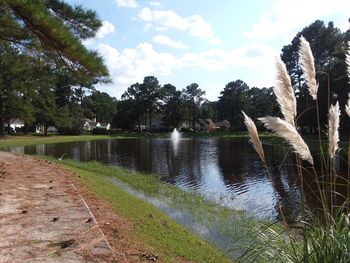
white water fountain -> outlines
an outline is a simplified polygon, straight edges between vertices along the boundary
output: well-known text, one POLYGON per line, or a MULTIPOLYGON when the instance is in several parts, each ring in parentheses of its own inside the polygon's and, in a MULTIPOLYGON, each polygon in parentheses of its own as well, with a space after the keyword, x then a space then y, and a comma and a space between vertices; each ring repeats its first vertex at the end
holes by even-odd
POLYGON ((179 142, 181 138, 181 135, 175 127, 173 131, 174 132, 172 132, 170 137, 172 145, 173 150, 175 157, 178 154, 179 142))
POLYGON ((176 128, 174 128, 173 132, 171 134, 171 140, 174 141, 178 141, 181 137, 181 135, 180 134, 176 128))

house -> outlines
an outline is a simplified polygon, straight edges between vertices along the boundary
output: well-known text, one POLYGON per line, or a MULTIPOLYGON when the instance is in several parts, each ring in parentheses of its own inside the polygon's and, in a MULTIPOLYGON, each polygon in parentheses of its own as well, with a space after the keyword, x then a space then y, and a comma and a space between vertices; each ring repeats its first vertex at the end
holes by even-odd
POLYGON ((196 130, 197 131, 213 131, 217 130, 217 127, 214 122, 210 119, 198 119, 195 124, 196 130))
POLYGON ((226 120, 221 120, 223 121, 219 121, 215 122, 215 126, 218 127, 219 130, 224 131, 228 131, 230 128, 231 127, 230 122, 229 122, 226 120))
POLYGON ((4 125, 5 130, 10 133, 14 132, 14 133, 25 126, 24 121, 23 121, 19 119, 10 119, 10 121, 5 122, 4 125))
POLYGON ((107 130, 107 131, 111 130, 111 126, 110 123, 97 123, 96 128, 103 129, 107 130))
MULTIPOLYGON (((36 127, 36 131, 34 132, 38 133, 43 134, 45 133, 45 129, 44 125, 37 125, 36 127)), ((56 127, 52 126, 48 126, 50 127, 47 127, 47 132, 50 133, 50 132, 52 133, 56 133, 58 131, 56 127)))
MULTIPOLYGON (((164 130, 166 129, 166 127, 162 118, 164 117, 160 114, 154 114, 152 118, 152 120, 151 131, 155 131, 164 130)), ((148 123, 149 125, 149 120, 148 123)))
POLYGON ((100 123, 96 121, 96 118, 95 118, 92 120, 86 118, 85 120, 84 118, 84 122, 83 126, 84 130, 88 131, 92 131, 95 127, 96 128, 97 125, 100 125, 100 123))
POLYGON ((96 128, 101 129, 107 130, 107 131, 111 130, 111 124, 109 123, 103 123, 96 121, 96 118, 95 118, 92 120, 86 118, 84 121, 83 127, 85 131, 91 131, 96 128))
POLYGON ((11 129, 15 131, 16 129, 20 129, 20 128, 24 127, 24 121, 19 119, 12 119, 7 123, 5 122, 4 126, 7 127, 9 126, 7 125, 9 125, 11 129))

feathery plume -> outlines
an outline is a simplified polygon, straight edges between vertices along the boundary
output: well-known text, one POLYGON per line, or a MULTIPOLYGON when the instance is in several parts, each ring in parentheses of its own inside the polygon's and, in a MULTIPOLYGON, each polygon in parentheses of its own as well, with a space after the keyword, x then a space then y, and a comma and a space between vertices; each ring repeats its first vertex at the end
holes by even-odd
POLYGON ((314 59, 310 46, 309 42, 302 36, 300 37, 299 56, 299 61, 301 65, 301 67, 305 76, 307 86, 309 87, 309 91, 311 96, 315 101, 317 98, 317 93, 318 87, 315 76, 316 76, 314 63, 314 59))
POLYGON ((293 147, 294 151, 300 155, 301 159, 308 161, 312 165, 314 164, 312 156, 310 151, 307 145, 302 138, 293 125, 282 119, 277 117, 266 116, 268 117, 263 117, 258 119, 263 122, 265 127, 275 132, 279 136, 283 138, 288 141, 291 146, 293 147))
POLYGON ((339 134, 338 130, 339 126, 339 119, 340 113, 339 104, 338 101, 335 105, 331 105, 328 115, 328 129, 329 149, 329 155, 332 160, 338 148, 339 134))
POLYGON ((287 72, 286 66, 280 57, 276 57, 276 66, 277 72, 276 83, 274 88, 274 92, 276 96, 281 111, 286 121, 294 126, 294 119, 297 113, 296 106, 296 99, 292 87, 290 78, 287 72))
POLYGON ((348 97, 347 104, 345 106, 345 110, 348 116, 350 117, 350 94, 349 92, 348 97))
POLYGON ((250 117, 249 117, 242 111, 244 118, 244 122, 247 128, 250 139, 249 141, 252 145, 255 150, 258 154, 261 160, 265 163, 265 159, 263 147, 258 135, 257 129, 254 123, 250 117))
POLYGON ((350 42, 348 42, 348 47, 346 57, 347 70, 348 80, 350 84, 350 42))

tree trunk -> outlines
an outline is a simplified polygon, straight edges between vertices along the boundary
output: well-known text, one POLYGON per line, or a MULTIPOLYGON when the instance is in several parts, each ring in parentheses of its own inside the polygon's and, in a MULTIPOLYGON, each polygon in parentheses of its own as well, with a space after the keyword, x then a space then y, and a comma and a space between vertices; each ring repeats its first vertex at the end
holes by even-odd
POLYGON ((149 131, 152 132, 152 112, 150 109, 149 116, 149 128, 150 126, 149 131))
POLYGON ((195 126, 195 107, 193 104, 192 109, 192 127, 193 131, 196 131, 195 126))
POLYGON ((11 124, 9 119, 7 122, 7 131, 8 135, 10 135, 12 130, 10 124, 11 124))
POLYGON ((47 136, 48 126, 47 124, 44 124, 44 136, 47 136))
POLYGON ((4 122, 3 107, 3 99, 1 95, 0 96, 0 138, 4 137, 5 133, 4 128, 4 122))
POLYGON ((28 125, 25 121, 24 123, 23 132, 26 136, 28 133, 28 125))

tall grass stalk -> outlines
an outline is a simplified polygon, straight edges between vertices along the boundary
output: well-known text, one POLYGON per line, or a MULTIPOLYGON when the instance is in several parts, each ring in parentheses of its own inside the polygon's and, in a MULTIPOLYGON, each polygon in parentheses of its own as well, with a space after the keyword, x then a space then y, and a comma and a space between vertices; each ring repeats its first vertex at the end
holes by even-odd
MULTIPOLYGON (((290 78, 286 74, 285 65, 277 58, 277 86, 274 90, 284 119, 269 116, 258 118, 264 124, 266 128, 271 130, 290 144, 296 154, 296 168, 300 181, 300 197, 302 225, 302 236, 288 234, 287 238, 269 228, 261 229, 255 231, 262 241, 260 243, 252 244, 242 258, 254 263, 258 259, 263 261, 284 262, 349 262, 350 256, 350 228, 348 211, 350 192, 349 184, 350 164, 350 135, 349 133, 347 186, 346 197, 337 192, 338 178, 335 162, 337 157, 339 134, 339 127, 340 111, 338 102, 329 107, 328 120, 328 154, 323 151, 319 108, 317 96, 318 86, 316 79, 314 60, 310 46, 305 37, 300 37, 299 60, 311 97, 315 100, 320 154, 321 174, 317 172, 312 155, 307 145, 299 133, 295 121, 298 117, 294 114, 292 106, 286 106, 286 104, 295 105, 294 94, 290 94, 290 78), (322 216, 305 206, 306 180, 305 176, 312 176, 318 188, 314 192, 321 204, 322 216), (338 205, 338 196, 344 198, 343 204, 338 205), (295 118, 291 121, 291 115, 295 118), (305 160, 309 165, 305 166, 305 160)), ((347 72, 350 84, 350 42, 346 58, 347 72)), ((350 118, 350 95, 345 110, 350 118)), ((263 160, 264 166, 268 169, 265 158, 263 160)), ((252 127, 251 122, 246 122, 249 131, 248 123, 252 127)))

